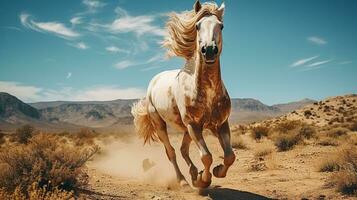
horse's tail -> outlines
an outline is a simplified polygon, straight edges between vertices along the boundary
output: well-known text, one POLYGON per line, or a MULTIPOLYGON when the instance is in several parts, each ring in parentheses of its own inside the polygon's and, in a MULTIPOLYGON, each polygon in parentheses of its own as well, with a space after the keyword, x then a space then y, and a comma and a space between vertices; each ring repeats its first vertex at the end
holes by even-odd
POLYGON ((148 111, 148 102, 146 99, 142 99, 137 102, 133 104, 131 111, 132 114, 134 118, 134 123, 135 129, 139 136, 140 137, 144 139, 144 144, 149 143, 152 141, 156 141, 157 137, 156 135, 156 131, 153 125, 150 117, 148 111))

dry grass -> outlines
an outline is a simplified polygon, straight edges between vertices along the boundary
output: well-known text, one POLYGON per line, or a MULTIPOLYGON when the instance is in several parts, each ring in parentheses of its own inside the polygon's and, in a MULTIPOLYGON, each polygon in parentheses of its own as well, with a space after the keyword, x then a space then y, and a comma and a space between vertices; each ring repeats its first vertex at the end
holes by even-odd
POLYGON ((325 136, 324 136, 322 137, 321 137, 317 143, 318 144, 322 146, 338 146, 339 144, 339 142, 334 138, 329 137, 325 136))
POLYGON ((234 134, 233 134, 231 139, 232 147, 236 149, 247 149, 247 146, 240 135, 234 134))
POLYGON ((348 135, 347 134, 349 131, 349 129, 341 127, 336 127, 331 129, 327 131, 326 130, 326 134, 328 137, 337 138, 344 135, 348 135))
POLYGON ((301 137, 297 134, 293 133, 288 133, 290 134, 280 134, 276 136, 275 135, 274 143, 275 145, 278 149, 278 151, 286 151, 291 149, 297 144, 301 141, 301 137))
POLYGON ((260 126, 253 127, 251 130, 251 137, 256 140, 259 140, 263 138, 263 137, 267 137, 269 133, 270 129, 265 125, 258 125, 260 126))
POLYGON ((357 148, 353 146, 348 146, 350 147, 345 147, 334 155, 329 159, 323 162, 319 166, 319 171, 324 172, 329 172, 338 171, 332 175, 330 179, 330 183, 327 185, 335 186, 338 191, 345 194, 353 195, 357 195, 357 148))
POLYGON ((269 145, 265 144, 260 144, 262 145, 258 145, 255 149, 254 156, 257 158, 262 157, 266 157, 266 156, 271 154, 273 152, 273 148, 269 145))
POLYGON ((30 125, 26 125, 22 126, 23 127, 17 129, 15 134, 16 140, 18 143, 22 144, 26 144, 30 138, 31 138, 33 134, 35 129, 30 125))
MULTIPOLYGON (((29 139, 27 144, 22 144, 8 147, 5 151, 0 151, 0 187, 5 195, 18 195, 22 194, 26 199, 31 197, 31 195, 45 195, 49 196, 54 195, 60 195, 61 191, 73 191, 86 185, 89 180, 84 170, 84 165, 99 149, 95 147, 87 148, 60 143, 59 137, 51 134, 38 134, 29 139)), ((66 196, 67 193, 62 193, 66 196)), ((37 199, 35 197, 31 199, 37 199)))

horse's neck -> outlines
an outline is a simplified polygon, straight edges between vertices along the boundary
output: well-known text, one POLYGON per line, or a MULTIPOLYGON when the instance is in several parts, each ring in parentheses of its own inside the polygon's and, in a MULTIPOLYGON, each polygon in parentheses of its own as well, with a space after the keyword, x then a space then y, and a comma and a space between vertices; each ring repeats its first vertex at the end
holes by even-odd
POLYGON ((194 76, 194 80, 195 88, 196 88, 198 92, 204 92, 209 89, 219 93, 223 90, 222 85, 220 66, 219 57, 217 62, 213 65, 208 66, 205 62, 201 60, 199 56, 196 56, 197 60, 193 58, 187 61, 183 70, 191 74, 194 76))

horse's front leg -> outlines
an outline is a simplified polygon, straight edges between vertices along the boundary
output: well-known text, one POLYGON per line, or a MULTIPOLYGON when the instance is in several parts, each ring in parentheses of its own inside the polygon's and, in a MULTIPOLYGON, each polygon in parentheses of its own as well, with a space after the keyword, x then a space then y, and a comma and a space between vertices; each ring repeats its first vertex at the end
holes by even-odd
POLYGON ((212 156, 208 149, 202 134, 202 126, 194 124, 189 124, 187 128, 188 128, 188 132, 193 141, 195 142, 200 152, 201 158, 201 160, 204 166, 204 170, 199 173, 198 173, 197 177, 192 177, 192 180, 193 186, 201 188, 205 188, 209 186, 211 184, 211 180, 212 176, 210 172, 210 167, 212 163, 212 156))
POLYGON ((213 169, 213 173, 215 177, 220 178, 221 178, 225 177, 229 167, 234 163, 235 159, 235 155, 232 149, 231 142, 230 130, 228 121, 225 121, 218 130, 218 138, 221 146, 224 152, 224 163, 217 166, 213 169))

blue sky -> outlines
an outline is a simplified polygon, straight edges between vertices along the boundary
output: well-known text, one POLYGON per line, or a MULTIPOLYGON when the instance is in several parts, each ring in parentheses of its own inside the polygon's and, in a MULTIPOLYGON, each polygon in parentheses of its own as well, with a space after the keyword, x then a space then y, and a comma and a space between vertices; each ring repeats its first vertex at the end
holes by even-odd
MULTIPOLYGON (((180 68, 184 62, 181 58, 164 59, 165 50, 159 44, 165 32, 164 27, 167 13, 171 11, 184 11, 192 8, 193 0, 168 1, 164 0, 151 1, 127 0, 102 1, 98 0, 63 0, 59 1, 37 0, 1 0, 0 8, 0 91, 5 91, 15 95, 27 102, 55 100, 109 100, 119 98, 136 98, 144 95, 148 83, 154 75, 164 70, 180 68)), ((308 98, 319 99, 331 96, 357 92, 357 1, 349 0, 288 0, 272 0, 268 1, 258 0, 226 0, 223 36, 223 51, 221 59, 222 75, 231 97, 249 97, 256 98, 267 104, 273 104, 308 98)))

